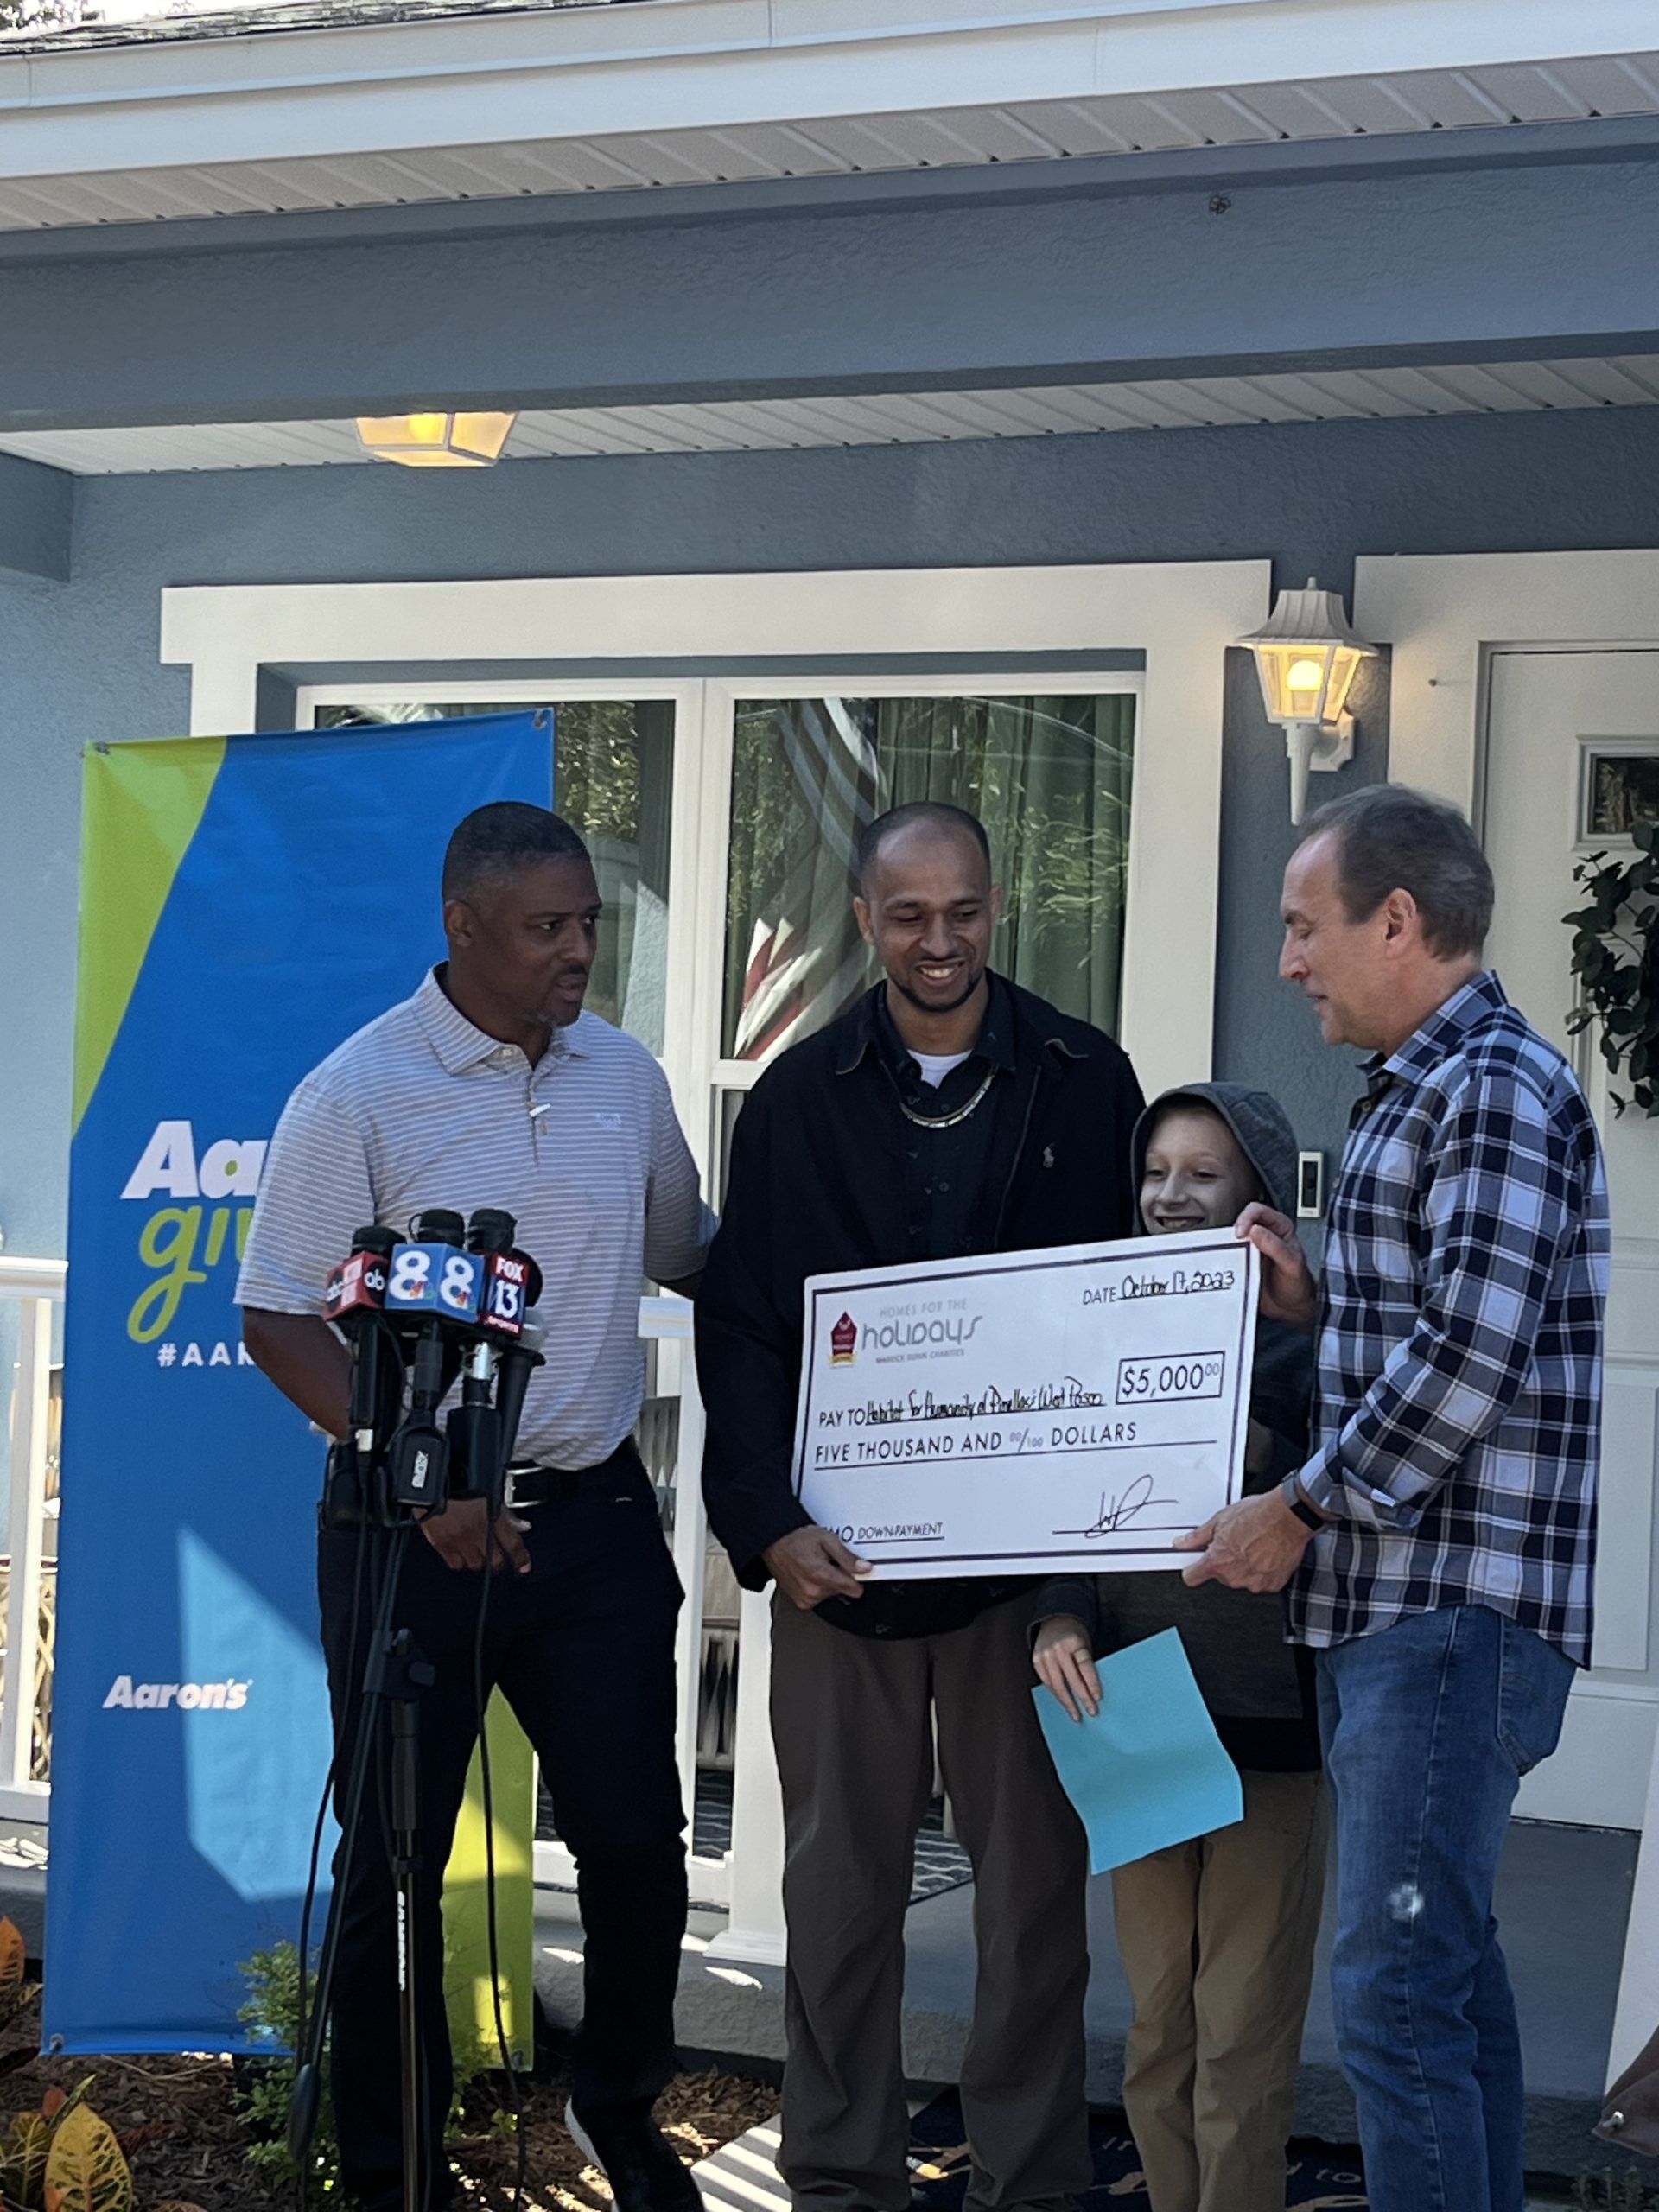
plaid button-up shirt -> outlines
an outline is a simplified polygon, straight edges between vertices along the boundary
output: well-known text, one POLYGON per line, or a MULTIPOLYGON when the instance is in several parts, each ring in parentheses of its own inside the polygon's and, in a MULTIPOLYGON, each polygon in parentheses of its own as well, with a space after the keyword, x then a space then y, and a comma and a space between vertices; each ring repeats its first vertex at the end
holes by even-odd
POLYGON ((1539 1634, 1580 1664, 1589 1664, 1609 1223, 1599 1135, 1572 1069, 1510 1004, 1490 971, 1461 988, 1392 1057, 1369 1065, 1367 1091, 1356 1106, 1328 1219, 1312 1458, 1299 1480, 1336 1522, 1315 1536, 1290 1592, 1292 1638, 1322 1647, 1377 1631, 1407 1616, 1458 1604, 1487 1605, 1539 1634))

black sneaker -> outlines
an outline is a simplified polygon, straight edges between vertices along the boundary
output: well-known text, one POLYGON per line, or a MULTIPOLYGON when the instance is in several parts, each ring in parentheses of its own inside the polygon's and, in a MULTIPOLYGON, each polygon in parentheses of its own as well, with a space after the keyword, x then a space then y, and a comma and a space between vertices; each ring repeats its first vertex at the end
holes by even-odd
POLYGON ((566 2107, 565 2122, 573 2138, 589 2161, 605 2175, 619 2212, 701 2212, 702 2196, 696 2183, 653 2120, 649 2104, 598 2109, 579 2116, 573 2101, 566 2107))

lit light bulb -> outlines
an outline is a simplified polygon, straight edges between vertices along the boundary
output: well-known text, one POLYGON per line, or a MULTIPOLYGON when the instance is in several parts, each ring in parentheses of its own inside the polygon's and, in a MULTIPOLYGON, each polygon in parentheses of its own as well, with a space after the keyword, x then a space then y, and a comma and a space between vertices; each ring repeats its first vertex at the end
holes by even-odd
POLYGON ((1309 695, 1317 697, 1324 678, 1324 665, 1323 661, 1305 658, 1291 663, 1286 676, 1287 689, 1293 695, 1309 695))

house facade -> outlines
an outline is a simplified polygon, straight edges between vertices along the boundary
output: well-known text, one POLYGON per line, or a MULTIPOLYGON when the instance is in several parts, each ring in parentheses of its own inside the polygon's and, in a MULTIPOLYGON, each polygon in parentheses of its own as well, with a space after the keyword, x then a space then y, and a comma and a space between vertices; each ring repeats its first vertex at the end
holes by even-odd
MULTIPOLYGON (((1309 578, 1346 598, 1357 631, 1382 649, 1354 683, 1355 753, 1312 797, 1393 775, 1470 808, 1499 876, 1498 972, 1536 1021, 1567 1043, 1573 862, 1659 804, 1659 31, 1635 0, 582 0, 543 8, 360 11, 346 25, 283 11, 118 36, 89 29, 0 42, 0 856, 16 948, 1 971, 0 1228, 9 1255, 64 1250, 81 751, 88 742, 554 703, 559 802, 591 838, 614 920, 594 1001, 661 1056, 711 1190, 743 1091, 768 1056, 844 1005, 866 973, 845 914, 851 837, 874 805, 932 794, 984 813, 1011 900, 1002 964, 1124 1039, 1148 1088, 1212 1073, 1275 1089, 1308 1152, 1335 1166, 1357 1075, 1275 977, 1278 879, 1293 840, 1285 750, 1241 641, 1309 578), (515 418, 493 467, 405 469, 368 458, 356 421, 461 410, 515 418)), ((1598 1666, 1575 1693, 1564 1751, 1528 1785, 1523 1810, 1591 1826, 1640 1827, 1659 1711, 1654 1504, 1659 1435, 1659 1126, 1612 1112, 1593 1053, 1578 1046, 1608 1138, 1618 1236, 1598 1666)))

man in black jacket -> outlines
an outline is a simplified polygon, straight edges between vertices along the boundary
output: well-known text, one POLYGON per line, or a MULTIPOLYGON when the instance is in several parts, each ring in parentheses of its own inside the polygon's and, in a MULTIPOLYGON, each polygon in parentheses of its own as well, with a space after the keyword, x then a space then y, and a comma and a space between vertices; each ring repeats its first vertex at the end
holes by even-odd
POLYGON ((1089 2185, 1082 2008, 1087 1978, 1083 1833, 1058 1783, 1032 1708, 1025 1585, 991 1579, 868 1583, 868 1567, 804 1510, 791 1478, 805 1280, 815 1274, 1123 1236, 1133 1228, 1128 1142, 1142 1100, 1128 1058, 1106 1035, 988 972, 988 944, 1000 906, 982 825, 958 809, 923 802, 880 817, 862 838, 856 915, 887 975, 850 1014, 784 1054, 751 1090, 735 1131, 725 1212, 697 1297, 697 1357, 708 1424, 703 1478, 710 1521, 747 1588, 776 1580, 771 1706, 786 1818, 787 2041, 779 2166, 797 2205, 840 2212, 904 2212, 910 2201, 900 2032, 904 1926, 915 1834, 931 1790, 935 1749, 975 1878, 979 1967, 974 2024, 960 2083, 973 2159, 971 2212, 1051 2206, 1089 2185))

